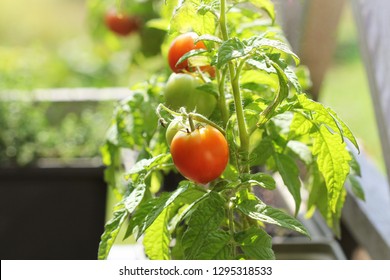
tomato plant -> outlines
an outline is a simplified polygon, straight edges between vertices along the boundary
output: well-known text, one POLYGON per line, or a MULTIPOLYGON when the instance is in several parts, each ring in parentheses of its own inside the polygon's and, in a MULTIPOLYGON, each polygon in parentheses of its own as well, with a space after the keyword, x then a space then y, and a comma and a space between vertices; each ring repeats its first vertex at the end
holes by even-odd
POLYGON ((309 80, 299 64, 299 57, 290 49, 282 31, 275 21, 274 6, 270 0, 166 1, 161 10, 162 18, 149 24, 167 30, 167 42, 171 42, 169 63, 173 71, 190 72, 188 61, 198 66, 210 66, 215 72, 215 80, 201 72, 172 74, 169 78, 163 74, 153 76, 147 81, 134 87, 131 95, 117 106, 106 142, 102 149, 104 162, 107 166, 105 178, 120 199, 114 210, 113 218, 106 225, 99 248, 99 259, 106 258, 120 228, 127 223, 125 239, 132 235, 138 240, 142 235, 146 255, 151 259, 275 259, 272 247, 272 237, 266 225, 271 224, 309 236, 309 232, 297 217, 303 198, 300 193, 304 187, 308 193, 307 217, 317 208, 336 235, 340 235, 339 222, 346 195, 344 183, 360 174, 355 158, 346 145, 346 138, 358 150, 357 141, 348 127, 333 110, 309 98, 302 87, 309 80), (267 192, 276 189, 275 175, 279 176, 278 188, 286 188, 295 203, 295 208, 289 213, 269 205, 254 191, 255 187, 267 192), (165 174, 180 171, 187 178, 179 183, 173 192, 164 192, 165 174), (137 162, 125 171, 120 159, 123 148, 137 150, 137 162))
POLYGON ((195 110, 203 115, 208 116, 213 112, 216 106, 217 101, 215 96, 209 92, 201 89, 202 83, 200 79, 191 75, 179 73, 179 74, 174 73, 170 75, 165 87, 164 92, 165 101, 166 105, 172 109, 177 110, 181 107, 185 107, 187 111, 191 111, 195 110))
POLYGON ((123 13, 119 13, 114 10, 110 10, 106 13, 105 18, 105 22, 108 28, 115 33, 121 36, 126 36, 134 32, 135 32, 139 31, 141 24, 141 20, 139 17, 135 16, 131 16, 127 14, 123 13))
POLYGON ((222 133, 212 126, 207 126, 198 128, 193 131, 185 131, 179 130, 173 138, 170 149, 173 161, 176 167, 183 176, 197 183, 206 184, 219 177, 224 170, 228 162, 228 155, 229 155, 227 142, 222 133))

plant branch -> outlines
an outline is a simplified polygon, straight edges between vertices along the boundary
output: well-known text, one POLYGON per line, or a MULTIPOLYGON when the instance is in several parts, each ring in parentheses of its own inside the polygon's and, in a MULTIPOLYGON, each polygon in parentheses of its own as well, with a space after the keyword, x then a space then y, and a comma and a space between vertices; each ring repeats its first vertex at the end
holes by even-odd
MULTIPOLYGON (((236 114, 237 115, 238 129, 240 141, 240 154, 243 158, 244 166, 241 171, 245 173, 249 173, 250 169, 248 162, 249 152, 249 135, 247 129, 242 102, 239 83, 239 69, 236 68, 233 62, 229 62, 228 66, 231 82, 236 114)), ((225 41, 229 39, 226 22, 226 0, 221 0, 220 23, 221 30, 222 36, 225 41)))

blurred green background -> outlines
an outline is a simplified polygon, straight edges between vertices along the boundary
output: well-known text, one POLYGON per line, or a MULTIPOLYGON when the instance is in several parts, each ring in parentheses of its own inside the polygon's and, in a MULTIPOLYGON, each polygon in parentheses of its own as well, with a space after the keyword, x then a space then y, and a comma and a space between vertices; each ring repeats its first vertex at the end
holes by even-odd
MULTIPOLYGON (((119 37, 108 30, 104 24, 104 18, 106 11, 117 8, 118 0, 0 0, 0 99, 2 93, 14 97, 18 94, 15 90, 27 91, 44 88, 93 88, 128 87, 148 77, 165 66, 160 55, 160 45, 165 33, 155 29, 142 28, 126 37, 119 37)), ((99 158, 99 149, 103 142, 114 107, 115 101, 94 103, 86 102, 71 105, 28 102, 0 102, 0 166, 22 166, 35 163, 40 158, 57 158, 65 162, 78 158, 99 158)), ((120 6, 123 12, 136 14, 142 17, 144 21, 158 16, 158 8, 152 0, 126 1, 120 6)))

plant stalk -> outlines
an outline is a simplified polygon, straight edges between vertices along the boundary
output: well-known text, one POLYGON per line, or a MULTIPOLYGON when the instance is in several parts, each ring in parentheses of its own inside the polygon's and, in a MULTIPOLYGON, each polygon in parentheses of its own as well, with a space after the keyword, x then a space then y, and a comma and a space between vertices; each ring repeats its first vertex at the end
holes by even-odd
POLYGON ((226 127, 226 125, 229 119, 229 111, 226 103, 225 88, 225 83, 226 73, 224 70, 220 76, 219 71, 217 71, 218 90, 219 92, 219 106, 221 113, 222 123, 223 127, 226 127))
MULTIPOLYGON (((232 62, 229 62, 228 66, 233 94, 235 109, 237 117, 239 137, 240 139, 240 155, 244 164, 241 168, 241 172, 245 173, 249 173, 250 169, 248 161, 249 155, 249 134, 247 130, 241 96, 239 82, 239 71, 232 62)), ((221 5, 220 18, 219 18, 222 36, 225 41, 229 39, 226 22, 226 0, 221 0, 221 5)))

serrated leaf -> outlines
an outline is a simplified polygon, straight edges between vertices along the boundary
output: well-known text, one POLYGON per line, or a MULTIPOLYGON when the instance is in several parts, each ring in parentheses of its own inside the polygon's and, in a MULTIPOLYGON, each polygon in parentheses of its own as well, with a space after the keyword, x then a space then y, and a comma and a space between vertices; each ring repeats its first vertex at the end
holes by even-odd
POLYGON ((195 211, 193 211, 190 218, 188 222, 188 227, 182 238, 182 244, 186 259, 197 259, 200 254, 202 253, 201 250, 207 237, 218 229, 225 216, 224 204, 225 202, 224 200, 218 193, 210 192, 207 197, 202 200, 199 204, 195 211))
POLYGON ((98 258, 99 260, 106 259, 113 245, 121 227, 126 219, 128 215, 128 211, 126 209, 122 208, 113 213, 113 218, 109 221, 107 222, 105 226, 105 230, 102 236, 101 235, 101 240, 99 244, 98 254, 98 258))
POLYGON ((317 157, 318 168, 324 177, 327 189, 328 189, 328 198, 332 211, 336 211, 337 202, 344 185, 346 179, 350 171, 349 162, 351 159, 350 155, 346 149, 346 144, 340 140, 339 135, 333 134, 325 127, 321 126, 316 133, 312 134, 314 138, 313 151, 313 155, 317 157))
POLYGON ((273 152, 273 146, 272 141, 271 139, 267 137, 268 138, 263 138, 255 148, 251 151, 250 156, 250 162, 252 166, 256 166, 264 164, 272 154, 273 152))
POLYGON ((308 232, 301 222, 279 209, 268 206, 252 194, 251 194, 248 199, 243 200, 238 202, 237 207, 242 213, 253 219, 261 221, 267 223, 273 224, 289 229, 296 231, 307 236, 309 236, 308 232))
POLYGON ((294 160, 290 157, 283 154, 274 153, 274 157, 277 169, 282 178, 284 183, 293 197, 295 202, 295 214, 296 216, 300 208, 301 200, 301 196, 300 191, 301 183, 299 177, 299 169, 294 160))
POLYGON ((143 159, 139 161, 126 173, 125 178, 129 180, 130 175, 139 173, 143 171, 147 171, 158 165, 166 162, 171 158, 170 154, 161 154, 149 159, 143 159))
POLYGON ((123 239, 126 239, 133 234, 141 229, 144 222, 146 218, 158 202, 158 198, 150 200, 141 204, 140 204, 138 208, 134 214, 131 217, 129 221, 128 227, 125 234, 123 239))
POLYGON ((224 42, 220 47, 218 51, 218 57, 217 61, 216 66, 220 69, 231 60, 245 56, 247 54, 244 43, 242 42, 237 38, 231 38, 224 42))
POLYGON ((335 120, 341 127, 342 131, 342 135, 351 141, 351 142, 360 153, 360 149, 356 139, 349 127, 342 121, 339 117, 331 108, 327 108, 327 110, 332 116, 335 120))
POLYGON ((266 48, 264 47, 275 49, 292 57, 297 65, 300 63, 300 59, 299 58, 295 53, 291 51, 290 47, 286 44, 280 41, 266 38, 262 38, 260 42, 259 41, 259 46, 262 48, 266 48))
MULTIPOLYGON (((265 49, 269 48, 276 49, 276 50, 288 55, 292 57, 297 65, 298 65, 300 61, 298 56, 293 52, 291 51, 290 47, 286 44, 278 40, 274 40, 260 36, 256 35, 246 40, 244 40, 244 44, 251 49, 255 48, 258 49, 265 49)), ((272 59, 272 57, 269 58, 272 59)))
POLYGON ((322 104, 309 99, 306 95, 302 94, 297 95, 299 102, 303 109, 311 111, 312 117, 313 117, 313 121, 319 125, 323 124, 331 128, 335 133, 338 131, 343 142, 343 137, 349 139, 359 152, 359 147, 356 140, 354 136, 346 124, 338 117, 336 113, 329 108, 324 107, 322 104))
POLYGON ((195 210, 199 203, 208 197, 208 193, 201 192, 195 193, 190 191, 185 193, 187 195, 185 196, 181 196, 179 202, 184 202, 182 203, 190 204, 173 219, 172 220, 170 224, 170 228, 174 229, 176 226, 195 210))
POLYGON ((134 189, 130 194, 130 195, 125 198, 124 199, 123 203, 126 209, 129 213, 130 214, 132 214, 136 208, 141 202, 144 197, 145 192, 146 190, 146 186, 144 182, 143 181, 140 183, 138 183, 134 189))
POLYGON ((276 72, 274 68, 273 67, 269 67, 263 58, 258 58, 257 60, 254 56, 254 58, 249 59, 245 62, 248 64, 260 70, 264 71, 269 74, 275 74, 276 72))
POLYGON ((259 228, 252 227, 245 231, 237 233, 235 237, 236 241, 240 246, 245 255, 251 259, 256 260, 272 260, 276 258, 272 249, 272 239, 263 229, 259 228))
MULTIPOLYGON (((316 208, 322 205, 327 205, 327 191, 325 183, 323 178, 319 170, 318 171, 318 166, 316 162, 313 162, 309 167, 309 172, 310 176, 307 185, 309 192, 309 197, 307 201, 307 208, 308 210, 305 216, 306 218, 310 218, 314 213, 316 208)), ((325 213, 324 217, 326 220, 327 214, 327 209, 325 206, 325 213)), ((321 208, 320 211, 322 214, 321 208)))
POLYGON ((196 44, 197 42, 202 41, 209 41, 214 42, 218 44, 221 44, 223 41, 218 37, 208 34, 203 34, 205 35, 202 35, 195 39, 194 43, 196 44))
POLYGON ((361 185, 359 180, 354 176, 353 175, 349 175, 348 178, 351 184, 352 192, 353 190, 354 195, 363 201, 365 201, 365 194, 363 189, 361 185))
POLYGON ((232 259, 232 248, 230 242, 230 233, 220 230, 209 233, 203 241, 202 247, 200 248, 199 253, 196 257, 196 259, 201 260, 225 260, 232 259))
POLYGON ((260 129, 267 121, 271 119, 277 108, 282 102, 284 100, 288 97, 289 89, 286 75, 277 63, 270 61, 271 66, 276 70, 278 76, 279 90, 274 99, 272 103, 260 114, 258 123, 257 124, 257 125, 260 129))
POLYGON ((160 213, 172 203, 173 203, 178 196, 186 191, 192 185, 186 181, 182 185, 181 183, 177 190, 171 193, 166 193, 158 198, 151 211, 145 218, 145 220, 142 225, 138 233, 137 238, 138 239, 144 232, 154 221, 160 214, 160 213))
POLYGON ((213 13, 209 12, 203 12, 199 9, 201 1, 199 0, 194 0, 190 1, 180 1, 181 5, 177 7, 170 22, 170 33, 183 33, 193 31, 199 34, 214 34, 216 26, 216 19, 213 13))
POLYGON ((216 84, 211 82, 207 82, 209 83, 205 83, 195 88, 206 92, 207 92, 213 95, 218 99, 219 95, 219 93, 218 88, 216 84))
POLYGON ((331 210, 328 211, 328 215, 326 220, 328 225, 333 231, 337 238, 340 239, 341 237, 340 220, 342 212, 343 205, 344 205, 347 193, 345 189, 343 188, 340 193, 340 194, 336 203, 336 209, 335 211, 331 210))
POLYGON ((302 89, 299 81, 297 76, 296 75, 294 71, 291 67, 287 66, 284 70, 284 72, 286 75, 289 81, 293 86, 297 92, 297 93, 301 93, 302 91, 302 89))
POLYGON ((295 138, 300 136, 309 134, 313 126, 313 124, 309 117, 305 117, 304 113, 299 112, 301 113, 294 113, 293 119, 290 126, 290 131, 288 137, 288 139, 295 139, 295 138))
POLYGON ((251 184, 255 184, 266 189, 272 190, 276 188, 276 184, 274 179, 271 175, 263 173, 256 173, 254 174, 247 174, 246 178, 242 181, 245 182, 247 182, 251 184))
POLYGON ((287 143, 287 148, 288 148, 296 155, 307 165, 311 164, 312 160, 312 154, 308 146, 305 144, 301 142, 293 140, 292 140, 287 143))
POLYGON ((201 54, 208 53, 208 50, 202 49, 195 49, 186 53, 182 56, 180 58, 177 62, 176 65, 177 66, 189 58, 196 56, 203 55, 201 54))
POLYGON ((351 152, 350 153, 351 157, 350 166, 352 170, 354 175, 361 177, 362 176, 361 171, 361 169, 358 161, 357 160, 355 155, 351 152))
POLYGON ((170 259, 169 254, 170 233, 169 233, 167 225, 170 218, 169 212, 169 208, 165 208, 155 220, 151 226, 146 229, 144 237, 143 243, 145 250, 146 255, 152 260, 166 260, 170 259))

